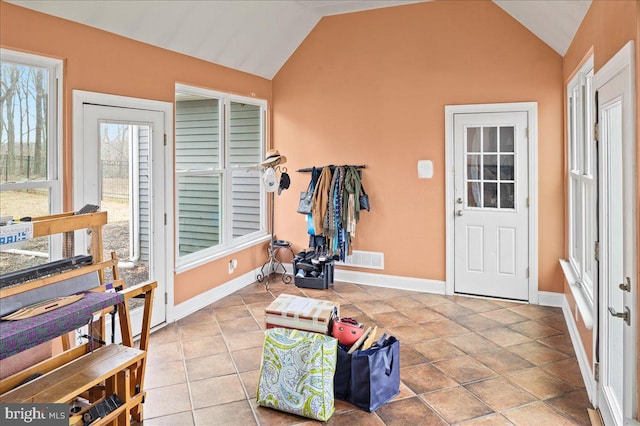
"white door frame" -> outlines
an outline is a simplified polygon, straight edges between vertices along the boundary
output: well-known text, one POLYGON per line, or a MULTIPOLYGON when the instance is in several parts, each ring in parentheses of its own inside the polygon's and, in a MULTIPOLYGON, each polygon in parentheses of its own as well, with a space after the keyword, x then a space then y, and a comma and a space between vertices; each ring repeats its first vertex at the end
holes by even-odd
POLYGON ((454 262, 455 253, 454 238, 454 189, 455 169, 454 142, 454 114, 469 114, 507 112, 526 112, 528 117, 528 181, 529 203, 528 215, 529 251, 528 259, 529 269, 529 302, 537 305, 538 301, 538 192, 537 121, 537 102, 521 102, 519 103, 481 104, 467 105, 445 105, 445 172, 446 192, 445 196, 446 238, 446 265, 445 294, 453 295, 455 291, 454 286, 455 267, 454 262))
MULTIPOLYGON (((621 49, 593 76, 593 88, 596 92, 628 67, 628 80, 624 91, 630 95, 623 98, 623 112, 629 119, 623 122, 622 142, 623 170, 623 218, 625 239, 624 244, 624 275, 631 279, 631 292, 628 298, 631 304, 637 304, 637 257, 636 248, 637 228, 636 224, 637 216, 636 206, 637 200, 636 130, 636 120, 635 81, 634 42, 630 41, 621 49)), ((636 367, 637 357, 637 317, 640 307, 635 305, 631 315, 631 326, 625 329, 625 339, 633 339, 632 345, 625 345, 623 377, 631 376, 631 380, 625 382, 623 407, 622 408, 625 424, 634 422, 633 418, 637 411, 637 371, 636 367)), ((597 402, 606 424, 616 424, 615 420, 598 383, 597 402)), ((599 349, 602 353, 602 342, 606 342, 606 328, 599 324, 594 335, 594 347, 599 332, 601 345, 599 349)), ((600 306, 602 300, 600 292, 607 291, 603 289, 598 292, 598 296, 594 308, 594 317, 598 318, 597 314, 599 309, 606 315, 607 306, 600 306)), ((599 177, 599 185, 609 186, 605 176, 601 173, 599 177)), ((607 220, 601 210, 599 227, 602 231, 602 224, 607 220)), ((601 240, 601 250, 606 249, 606 242, 601 240)), ((607 316, 607 320, 622 321, 607 316)), ((601 251, 601 260, 606 258, 601 251)), ((602 145, 598 154, 601 158, 602 145)), ((599 283, 605 282, 600 278, 599 283)))
MULTIPOLYGON (((73 160, 84 158, 83 127, 84 121, 83 104, 92 104, 104 106, 160 111, 164 114, 165 154, 165 161, 164 186, 166 190, 164 212, 155 212, 166 216, 164 231, 165 247, 155 251, 164 253, 164 259, 156 260, 164 263, 165 288, 166 296, 166 310, 165 323, 173 322, 174 290, 174 277, 173 273, 174 253, 172 249, 174 245, 173 208, 173 155, 173 104, 168 102, 136 98, 78 90, 73 90, 72 98, 73 130, 73 160)), ((82 191, 82 186, 78 179, 73 178, 73 190, 74 196, 82 191)))

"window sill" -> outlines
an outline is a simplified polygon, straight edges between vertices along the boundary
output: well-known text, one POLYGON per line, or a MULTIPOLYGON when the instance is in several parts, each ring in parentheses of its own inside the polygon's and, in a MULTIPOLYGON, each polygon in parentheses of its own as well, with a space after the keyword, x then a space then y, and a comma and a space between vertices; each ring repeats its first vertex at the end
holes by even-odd
POLYGON ((573 268, 568 260, 562 259, 558 259, 565 277, 576 303, 579 312, 587 329, 592 330, 593 328, 593 317, 592 313, 593 305, 590 301, 584 289, 578 280, 573 268))
POLYGON ((175 273, 179 274, 204 265, 215 261, 248 248, 270 240, 272 235, 266 234, 250 240, 221 250, 198 259, 190 260, 192 261, 176 264, 175 273))

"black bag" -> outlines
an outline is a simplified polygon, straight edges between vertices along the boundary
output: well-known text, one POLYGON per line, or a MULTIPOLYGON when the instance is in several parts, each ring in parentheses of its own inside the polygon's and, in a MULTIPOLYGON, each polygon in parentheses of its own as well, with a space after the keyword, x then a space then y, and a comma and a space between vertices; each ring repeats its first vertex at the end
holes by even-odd
POLYGON ((334 379, 334 395, 335 399, 344 400, 348 399, 351 376, 351 361, 352 355, 349 354, 338 345, 336 369, 334 379))
POLYGON ((350 355, 345 351, 338 347, 336 370, 334 378, 334 397, 341 400, 345 400, 362 409, 372 413, 399 393, 400 377, 400 342, 393 336, 387 338, 385 333, 376 345, 369 349, 356 351, 350 355))
POLYGON ((363 185, 361 185, 361 194, 359 198, 360 210, 365 210, 370 211, 370 207, 368 195, 366 193, 363 185))

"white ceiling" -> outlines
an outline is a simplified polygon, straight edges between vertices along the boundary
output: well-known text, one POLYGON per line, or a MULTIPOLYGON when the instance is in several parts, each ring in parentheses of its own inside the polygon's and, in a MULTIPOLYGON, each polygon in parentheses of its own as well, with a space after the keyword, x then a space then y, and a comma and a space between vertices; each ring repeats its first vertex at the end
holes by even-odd
MULTIPOLYGON (((417 2, 426 0, 55 0, 11 0, 12 3, 98 28, 157 46, 270 79, 274 76, 322 17, 332 15, 417 2)), ((496 4, 510 14, 563 56, 591 3, 591 0, 493 0, 496 4)))
POLYGON ((591 0, 492 0, 499 6, 540 38, 562 56, 565 54, 578 28, 591 4, 591 0))

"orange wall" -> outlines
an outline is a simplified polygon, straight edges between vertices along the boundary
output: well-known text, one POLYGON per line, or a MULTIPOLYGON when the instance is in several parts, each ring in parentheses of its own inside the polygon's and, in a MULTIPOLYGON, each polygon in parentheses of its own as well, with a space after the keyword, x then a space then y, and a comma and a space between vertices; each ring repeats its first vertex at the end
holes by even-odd
POLYGON ((505 102, 537 101, 539 109, 539 290, 562 292, 562 276, 558 263, 563 251, 563 170, 562 57, 490 1, 436 1, 323 18, 279 72, 273 80, 273 144, 287 157, 293 185, 276 200, 276 230, 281 238, 291 239, 299 248, 307 246, 306 227, 302 216, 296 213, 299 192, 306 187, 310 175, 294 172, 298 168, 329 164, 365 164, 364 181, 373 210, 361 214, 354 245, 359 250, 385 252, 385 274, 445 281, 445 105, 505 102), (417 160, 434 160, 434 178, 423 180, 417 178, 417 160))
MULTIPOLYGON (((630 40, 636 40, 636 47, 640 42, 638 16, 640 12, 640 2, 633 0, 623 1, 594 1, 579 28, 563 60, 563 76, 565 83, 569 81, 587 53, 592 49, 594 58, 595 73, 605 64, 630 40)), ((585 328, 582 322, 577 322, 578 327, 584 348, 591 362, 593 349, 593 333, 585 328)), ((565 290, 572 312, 575 312, 575 305, 569 289, 565 284, 565 290)), ((565 243, 565 258, 568 254, 568 249, 565 243)), ((565 156, 567 151, 565 139, 565 156)), ((565 242, 568 236, 565 232, 565 242)))
MULTIPOLYGON (((17 50, 64 59, 64 122, 63 126, 64 190, 64 207, 69 210, 72 205, 72 138, 71 134, 72 106, 71 100, 72 90, 76 89, 171 102, 174 98, 175 83, 179 82, 249 96, 255 94, 256 98, 271 100, 271 82, 265 79, 155 47, 86 26, 2 2, 0 6, 0 45, 4 48, 17 50)), ((239 265, 234 274, 229 276, 227 269, 228 257, 175 277, 175 304, 180 303, 202 292, 252 270, 264 256, 264 249, 261 245, 232 256, 239 260, 239 265)))

